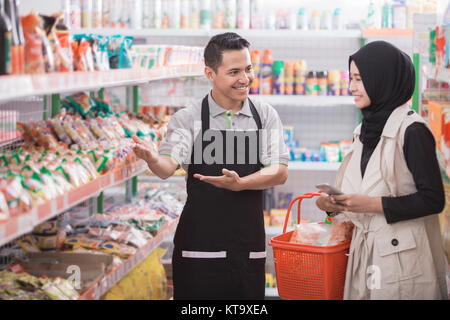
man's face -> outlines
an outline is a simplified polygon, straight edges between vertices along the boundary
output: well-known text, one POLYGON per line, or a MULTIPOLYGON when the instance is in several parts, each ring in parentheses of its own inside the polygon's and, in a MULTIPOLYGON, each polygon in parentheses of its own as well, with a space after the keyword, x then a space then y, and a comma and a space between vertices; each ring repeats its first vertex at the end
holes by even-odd
POLYGON ((234 101, 244 101, 248 97, 250 86, 254 78, 249 49, 245 48, 241 50, 228 50, 223 52, 222 61, 221 65, 217 69, 217 73, 210 69, 208 77, 212 82, 215 89, 217 91, 222 95, 234 101))

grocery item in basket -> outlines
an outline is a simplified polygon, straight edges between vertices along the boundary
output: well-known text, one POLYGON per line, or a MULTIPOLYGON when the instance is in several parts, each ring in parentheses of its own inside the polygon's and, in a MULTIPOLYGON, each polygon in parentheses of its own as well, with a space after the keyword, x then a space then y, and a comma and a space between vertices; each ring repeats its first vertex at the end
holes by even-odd
POLYGON ((352 238, 352 234, 354 226, 352 222, 342 215, 339 215, 334 218, 333 217, 333 221, 331 229, 330 241, 330 245, 337 244, 344 241, 351 240, 352 238))
POLYGON ((331 225, 322 224, 316 223, 299 223, 296 227, 292 234, 290 241, 292 243, 305 244, 319 246, 327 246, 330 238, 331 232, 331 225))

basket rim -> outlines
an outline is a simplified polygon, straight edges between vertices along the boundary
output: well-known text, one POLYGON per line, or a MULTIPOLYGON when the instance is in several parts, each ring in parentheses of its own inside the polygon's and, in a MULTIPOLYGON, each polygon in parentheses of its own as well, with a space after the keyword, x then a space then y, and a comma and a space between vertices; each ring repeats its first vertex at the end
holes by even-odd
POLYGON ((287 249, 295 251, 309 252, 316 253, 336 253, 341 251, 346 250, 350 247, 351 240, 345 241, 332 246, 319 246, 304 244, 292 243, 284 240, 280 240, 279 238, 293 232, 294 231, 290 231, 271 238, 268 244, 274 248, 272 249, 287 249))

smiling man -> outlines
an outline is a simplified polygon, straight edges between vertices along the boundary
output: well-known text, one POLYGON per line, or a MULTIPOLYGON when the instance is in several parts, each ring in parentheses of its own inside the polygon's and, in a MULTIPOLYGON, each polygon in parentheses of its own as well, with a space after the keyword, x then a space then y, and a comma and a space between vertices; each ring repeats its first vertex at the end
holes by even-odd
POLYGON ((181 216, 174 240, 173 265, 174 299, 263 299, 265 283, 265 234, 263 216, 263 189, 282 184, 287 180, 288 152, 283 140, 282 126, 279 116, 273 107, 264 103, 251 101, 248 97, 250 85, 254 78, 249 51, 249 42, 235 33, 225 33, 214 36, 207 45, 204 52, 206 77, 212 82, 212 89, 209 94, 197 103, 190 105, 174 114, 170 121, 167 135, 158 152, 135 137, 135 153, 147 162, 150 169, 161 178, 168 178, 180 165, 188 172, 187 187, 188 198, 181 216))

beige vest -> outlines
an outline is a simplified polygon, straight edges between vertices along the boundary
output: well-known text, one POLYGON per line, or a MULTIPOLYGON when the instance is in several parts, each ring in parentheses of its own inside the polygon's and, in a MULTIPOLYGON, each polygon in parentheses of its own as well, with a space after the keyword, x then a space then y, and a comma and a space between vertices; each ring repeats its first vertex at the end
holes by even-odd
MULTIPOLYGON (((344 299, 447 299, 447 289, 445 275, 446 264, 437 214, 426 217, 389 224, 387 224, 384 214, 370 213, 345 213, 355 225, 348 261, 344 294, 344 299)), ((412 175, 407 166, 403 153, 403 141, 406 128, 414 122, 424 123, 423 119, 415 113, 408 115, 410 108, 405 104, 395 110, 388 119, 379 142, 370 159, 363 180, 361 176, 360 163, 363 146, 359 139, 361 125, 354 130, 354 141, 351 151, 344 159, 337 174, 336 186, 346 194, 357 193, 375 197, 390 196, 402 196, 417 192, 412 175)))

